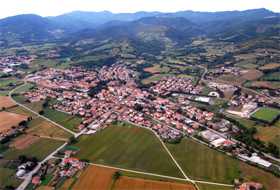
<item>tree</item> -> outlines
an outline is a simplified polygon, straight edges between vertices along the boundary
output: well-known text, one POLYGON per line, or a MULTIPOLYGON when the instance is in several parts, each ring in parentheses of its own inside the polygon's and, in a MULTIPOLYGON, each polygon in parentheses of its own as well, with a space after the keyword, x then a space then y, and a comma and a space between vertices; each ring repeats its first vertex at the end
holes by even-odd
POLYGON ((113 175, 113 177, 112 175, 113 180, 118 180, 121 175, 122 174, 118 171, 116 171, 113 175))

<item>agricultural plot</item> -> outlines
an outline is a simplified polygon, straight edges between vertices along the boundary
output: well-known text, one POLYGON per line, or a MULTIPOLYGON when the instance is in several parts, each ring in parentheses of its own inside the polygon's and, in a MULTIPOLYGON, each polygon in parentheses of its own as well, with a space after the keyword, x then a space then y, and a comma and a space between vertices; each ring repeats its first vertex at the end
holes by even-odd
POLYGON ((21 181, 15 177, 15 175, 16 171, 11 169, 7 168, 0 167, 0 189, 4 189, 7 186, 17 187, 20 183, 21 181))
POLYGON ((12 107, 16 105, 10 98, 11 97, 5 96, 0 96, 0 111, 2 109, 6 109, 12 107))
POLYGON ((4 80, 0 80, 0 89, 3 90, 9 90, 16 86, 20 85, 21 83, 22 85, 22 82, 14 78, 8 78, 4 80))
POLYGON ((2 111, 1 113, 0 111, 0 119, 1 117, 0 124, 0 133, 4 133, 9 130, 13 127, 14 127, 18 126, 21 122, 26 121, 28 120, 28 116, 18 114, 7 112, 2 111))
POLYGON ((67 139, 72 136, 71 135, 71 134, 56 126, 49 122, 45 120, 40 118, 38 118, 31 120, 28 124, 28 129, 25 131, 29 134, 39 136, 45 136, 57 138, 67 139))
POLYGON ((272 108, 265 107, 261 108, 254 113, 251 117, 254 119, 256 119, 267 123, 271 123, 275 121, 280 115, 280 110, 273 108, 272 108))
POLYGON ((181 190, 194 190, 196 189, 193 185, 189 184, 184 184, 169 182, 165 182, 150 180, 143 179, 137 178, 124 177, 120 177, 115 183, 113 189, 114 190, 121 190, 134 189, 139 190, 137 189, 146 190, 156 189, 159 190, 174 190, 172 189, 181 190))
POLYGON ((94 166, 89 166, 81 175, 78 180, 74 185, 72 189, 75 190, 95 189, 102 190, 109 190, 112 184, 112 177, 116 171, 117 170, 105 168, 94 166))
POLYGON ((73 131, 78 131, 78 127, 82 120, 80 117, 71 115, 66 113, 55 110, 49 108, 45 108, 44 110, 44 114, 43 115, 53 121, 63 126, 68 129, 72 130, 73 131))
POLYGON ((80 150, 76 156, 81 159, 86 159, 94 163, 110 165, 122 168, 133 169, 139 171, 148 172, 178 177, 182 177, 180 172, 164 149, 159 141, 152 132, 145 129, 134 127, 125 123, 125 126, 114 125, 96 133, 95 135, 89 136, 82 136, 74 146, 77 146, 80 150))
POLYGON ((279 68, 280 68, 280 64, 278 63, 270 63, 268 64, 267 64, 258 68, 259 69, 263 71, 266 71, 275 70, 279 68))
POLYGON ((15 106, 17 107, 13 107, 5 110, 8 112, 19 114, 28 116, 29 117, 36 118, 37 116, 33 113, 20 106, 15 106))
POLYGON ((191 177, 192 179, 213 181, 214 182, 227 183, 231 184, 235 178, 239 177, 239 168, 238 161, 231 158, 223 154, 213 150, 192 140, 188 139, 184 139, 178 144, 167 144, 167 146, 173 155, 187 175, 191 177))
MULTIPOLYGON (((36 143, 34 142, 26 147, 22 149, 11 148, 9 149, 3 154, 5 159, 12 160, 14 160, 18 158, 18 156, 23 155, 25 155, 29 157, 35 157, 39 160, 43 160, 43 159, 57 148, 63 144, 63 142, 50 139, 41 138, 38 140, 36 140, 36 143)), ((13 144, 16 139, 14 139, 11 143, 13 144)))
POLYGON ((156 74, 154 75, 149 77, 142 80, 141 82, 146 85, 151 83, 154 82, 158 81, 165 77, 174 76, 173 74, 156 74))
MULTIPOLYGON (((264 184, 265 188, 271 190, 277 190, 280 185, 280 179, 272 174, 234 159, 222 153, 216 151, 194 141, 189 139, 183 139, 181 143, 176 145, 168 145, 168 147, 175 158, 181 166, 188 176, 194 179, 208 180, 211 181, 232 184, 234 179, 241 177, 246 181, 250 181, 252 180, 264 184)), ((204 190, 219 190, 223 188, 211 186, 207 187, 204 185, 201 186, 205 186, 204 190)))

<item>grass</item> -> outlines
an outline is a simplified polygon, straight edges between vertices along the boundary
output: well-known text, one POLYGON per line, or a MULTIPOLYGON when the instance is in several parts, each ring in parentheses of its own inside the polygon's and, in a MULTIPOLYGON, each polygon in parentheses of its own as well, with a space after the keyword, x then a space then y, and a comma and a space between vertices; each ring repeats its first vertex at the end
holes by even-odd
POLYGON ((0 168, 0 189, 4 189, 6 186, 10 186, 17 187, 20 183, 21 181, 15 177, 15 175, 16 171, 8 168, 0 168))
POLYGON ((58 138, 63 138, 67 139, 72 136, 71 135, 71 134, 60 128, 45 120, 40 118, 38 118, 31 120, 28 124, 28 129, 25 131, 29 134, 41 136, 46 136, 58 138))
POLYGON ((239 177, 239 170, 238 161, 227 156, 222 153, 213 150, 206 146, 200 144, 192 140, 184 138, 179 144, 167 144, 167 146, 173 155, 187 175, 194 179, 201 180, 207 180, 215 182, 226 183, 231 184, 236 177, 239 177))
POLYGON ((272 123, 280 114, 280 110, 273 108, 264 107, 262 108, 261 108, 255 112, 252 116, 252 118, 263 121, 268 123, 272 123))
POLYGON ((15 95, 17 93, 22 93, 28 91, 34 87, 36 85, 29 83, 27 83, 18 88, 14 91, 15 95))
POLYGON ((133 169, 139 171, 148 172, 178 177, 183 177, 179 171, 167 153, 166 153, 161 144, 151 131, 133 126, 128 124, 115 124, 91 136, 82 136, 75 145, 81 149, 76 156, 82 159, 86 159, 94 163, 103 164, 129 169, 133 169))
POLYGON ((70 130, 74 131, 78 131, 77 128, 80 123, 81 123, 82 119, 80 117, 71 115, 63 112, 58 111, 53 109, 47 108, 45 108, 44 111, 44 116, 61 125, 70 130))
MULTIPOLYGON (((246 181, 250 181, 252 180, 264 184, 265 188, 271 190, 277 190, 280 185, 280 178, 278 178, 272 174, 232 158, 226 155, 194 141, 190 139, 183 139, 180 144, 174 145, 169 144, 168 147, 173 155, 187 175, 194 179, 204 180, 214 182, 219 182, 228 184, 232 184, 233 179, 241 177, 246 181)), ((199 184, 202 190, 223 190, 222 187, 218 187, 199 184)))
POLYGON ((158 81, 165 77, 174 76, 173 74, 157 74, 153 75, 149 77, 142 80, 141 83, 146 84, 150 84, 150 83, 158 81))
POLYGON ((16 86, 22 83, 22 82, 16 79, 12 78, 7 78, 9 79, 1 79, 0 82, 0 88, 6 88, 4 89, 8 88, 11 89, 12 86, 16 86))
POLYGON ((7 109, 6 110, 6 111, 19 114, 24 115, 25 115, 35 118, 37 117, 35 114, 29 111, 22 107, 18 106, 14 107, 11 108, 7 109))
POLYGON ((57 148, 63 144, 63 142, 50 139, 45 139, 43 138, 41 139, 35 143, 31 144, 29 147, 22 150, 18 150, 14 148, 11 148, 4 153, 4 158, 10 160, 14 160, 18 158, 18 156, 23 155, 25 155, 29 157, 35 157, 39 160, 43 160, 43 159, 57 148))

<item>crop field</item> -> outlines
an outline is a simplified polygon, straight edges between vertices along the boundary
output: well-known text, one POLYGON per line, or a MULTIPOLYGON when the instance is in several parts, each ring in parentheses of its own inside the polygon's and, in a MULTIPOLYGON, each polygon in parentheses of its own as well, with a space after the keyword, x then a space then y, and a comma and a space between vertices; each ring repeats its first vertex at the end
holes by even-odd
POLYGON ((15 177, 15 175, 16 171, 11 169, 7 168, 0 167, 0 189, 3 189, 7 186, 11 186, 16 187, 20 184, 21 181, 15 177))
POLYGON ((24 115, 34 118, 38 117, 33 113, 20 106, 15 106, 17 107, 13 107, 5 110, 12 113, 14 113, 24 115))
POLYGON ((112 169, 105 168, 101 167, 93 166, 89 166, 81 175, 78 180, 74 185, 72 189, 75 190, 95 189, 102 190, 109 190, 111 186, 112 182, 112 177, 116 170, 112 169))
POLYGON ((30 135, 21 135, 21 136, 15 139, 10 145, 10 147, 15 148, 17 150, 23 150, 27 148, 31 145, 37 142, 37 141, 41 138, 30 135))
POLYGON ((274 126, 270 126, 266 127, 262 126, 256 126, 257 130, 257 134, 254 136, 264 142, 271 142, 278 146, 280 149, 280 127, 274 126))
POLYGON ((108 127, 92 136, 82 136, 74 146, 77 146, 80 150, 76 156, 81 159, 86 159, 94 163, 104 164, 127 169, 133 169, 139 171, 148 172, 178 177, 183 177, 158 140, 151 131, 126 124, 122 126, 119 124, 108 127))
POLYGON ((157 73, 166 73, 170 70, 169 67, 159 65, 155 65, 151 67, 144 68, 144 71, 154 74, 157 73))
POLYGON ((1 117, 0 124, 0 133, 4 132, 10 129, 15 126, 18 126, 19 123, 23 121, 27 121, 28 117, 27 116, 13 113, 7 112, 2 111, 1 113, 0 111, 0 119, 1 117))
MULTIPOLYGON (((273 190, 277 190, 280 184, 280 179, 273 175, 258 168, 251 166, 240 161, 234 159, 226 155, 194 141, 189 139, 183 139, 181 143, 176 145, 168 145, 168 147, 175 158, 181 166, 184 171, 193 179, 198 179, 224 183, 231 184, 235 178, 241 177, 247 180, 252 180, 258 182, 263 183, 266 189, 273 190)), ((203 188, 206 190, 215 190, 219 188, 203 188)))
POLYGON ((248 72, 243 73, 241 77, 246 80, 256 80, 263 76, 263 73, 260 71, 255 69, 251 69, 247 71, 248 72))
POLYGON ((12 89, 13 86, 16 86, 21 84, 22 82, 16 79, 12 78, 7 78, 9 79, 1 80, 0 81, 0 89, 12 89))
POLYGON ((144 84, 150 84, 150 83, 158 81, 165 77, 172 76, 174 75, 172 74, 156 74, 154 75, 149 77, 142 80, 141 82, 144 84))
POLYGON ((239 176, 239 168, 238 161, 231 158, 223 154, 213 150, 206 146, 200 144, 192 140, 188 139, 184 139, 178 144, 167 144, 167 146, 184 171, 189 176, 193 179, 202 180, 207 180, 215 182, 227 183, 231 184, 235 178, 239 176))
POLYGON ((194 190, 196 189, 193 185, 189 184, 184 184, 169 182, 164 182, 151 180, 136 178, 125 177, 121 177, 115 182, 113 190, 125 190, 129 189, 136 190, 149 190, 153 189, 162 190, 174 190, 172 189, 179 190, 194 190))
MULTIPOLYGON (((10 160, 14 160, 18 158, 18 156, 23 155, 25 155, 29 157, 35 157, 39 160, 43 160, 43 159, 57 148, 63 144, 63 142, 50 139, 48 139, 40 138, 40 139, 36 141, 36 143, 31 144, 27 147, 23 149, 19 150, 15 149, 16 148, 11 148, 4 152, 4 158, 10 160)), ((15 141, 16 139, 12 140, 15 141)))
POLYGON ((258 68, 259 69, 265 71, 273 70, 276 69, 280 68, 280 64, 278 63, 270 63, 268 64, 267 64, 263 66, 258 68))
POLYGON ((280 184, 280 178, 275 176, 272 174, 255 167, 249 165, 242 162, 240 162, 240 168, 242 172, 242 177, 243 177, 245 181, 254 181, 262 183, 267 190, 279 190, 280 184))
POLYGON ((11 97, 5 96, 0 96, 0 110, 4 108, 6 108, 4 109, 12 107, 16 105, 10 98, 11 97))
POLYGON ((28 134, 40 136, 45 136, 59 138, 63 138, 68 139, 71 135, 71 134, 56 126, 49 122, 45 120, 40 118, 38 118, 31 120, 28 124, 28 128, 26 131, 28 134))
POLYGON ((73 131, 78 131, 77 127, 78 127, 82 120, 80 117, 71 115, 66 113, 55 110, 49 108, 45 108, 44 110, 44 114, 43 115, 48 118, 57 123, 73 131))
POLYGON ((270 108, 265 107, 261 108, 255 112, 252 116, 252 118, 263 121, 269 123, 273 122, 280 114, 280 110, 274 108, 270 108))

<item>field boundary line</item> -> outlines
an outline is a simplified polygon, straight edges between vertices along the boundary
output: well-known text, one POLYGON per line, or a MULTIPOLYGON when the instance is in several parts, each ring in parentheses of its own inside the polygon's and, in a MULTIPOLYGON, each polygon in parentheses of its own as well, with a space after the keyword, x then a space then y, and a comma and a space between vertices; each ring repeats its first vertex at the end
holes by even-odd
POLYGON ((194 180, 182 178, 175 177, 152 173, 147 172, 143 172, 129 169, 122 168, 111 166, 106 165, 102 164, 96 164, 91 162, 87 163, 90 165, 102 167, 124 171, 140 174, 152 176, 166 178, 166 179, 170 179, 182 181, 190 182, 194 183, 193 182, 206 184, 222 186, 228 187, 232 187, 235 185, 230 184, 226 184, 213 182, 198 180, 194 180))

